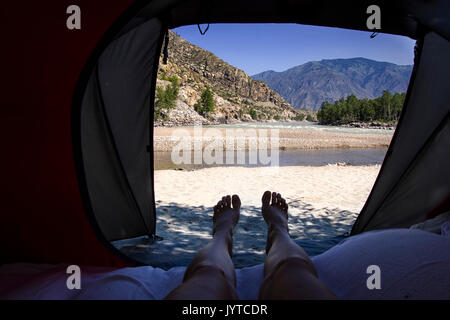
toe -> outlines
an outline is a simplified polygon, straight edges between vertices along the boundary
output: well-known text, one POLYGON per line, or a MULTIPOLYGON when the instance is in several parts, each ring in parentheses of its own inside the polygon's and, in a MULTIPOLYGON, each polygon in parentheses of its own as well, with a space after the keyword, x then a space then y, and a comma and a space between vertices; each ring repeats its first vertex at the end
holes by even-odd
POLYGON ((239 196, 237 195, 233 195, 232 197, 232 201, 233 207, 234 209, 238 209, 239 210, 241 206, 241 202, 239 196))
POLYGON ((221 200, 219 201, 218 202, 216 206, 218 211, 219 211, 223 208, 223 204, 221 200))
POLYGON ((223 196, 221 202, 222 202, 222 206, 225 207, 227 206, 227 203, 226 196, 223 196))
POLYGON ((271 192, 270 191, 266 191, 263 195, 262 198, 262 202, 263 206, 268 206, 270 203, 271 196, 271 192))
POLYGON ((232 196, 228 195, 226 197, 226 206, 231 208, 231 197, 232 196))
POLYGON ((281 206, 283 210, 287 212, 288 208, 288 206, 285 199, 283 197, 281 200, 281 206))
POLYGON ((278 193, 274 192, 272 194, 272 205, 276 205, 277 203, 277 194, 278 193))
POLYGON ((282 204, 282 199, 281 194, 277 193, 276 198, 278 207, 279 206, 283 205, 282 204))

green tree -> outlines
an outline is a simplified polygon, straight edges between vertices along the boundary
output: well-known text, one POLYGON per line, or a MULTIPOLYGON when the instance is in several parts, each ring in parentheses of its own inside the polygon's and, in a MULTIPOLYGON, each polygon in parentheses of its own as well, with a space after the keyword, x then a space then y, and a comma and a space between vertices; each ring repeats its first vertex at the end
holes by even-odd
POLYGON ((325 101, 322 104, 320 109, 317 114, 318 121, 323 124, 325 124, 329 123, 329 114, 328 116, 330 106, 329 102, 325 101))
POLYGON ((178 78, 175 76, 169 79, 170 82, 171 83, 164 88, 162 87, 156 87, 156 96, 155 109, 154 114, 157 119, 162 117, 165 110, 173 109, 176 105, 176 101, 178 97, 179 91, 179 87, 180 87, 178 78))
POLYGON ((358 120, 364 122, 371 121, 374 119, 375 115, 375 110, 373 105, 369 100, 365 99, 364 99, 360 101, 360 105, 359 112, 358 120))
POLYGON ((207 115, 215 110, 215 106, 213 97, 213 93, 208 86, 203 92, 199 100, 194 106, 195 111, 197 111, 200 115, 204 116, 207 115))
POLYGON ((305 114, 300 112, 296 114, 294 118, 295 121, 303 121, 305 118, 305 114))
POLYGON ((381 100, 383 112, 383 120, 389 121, 393 119, 391 119, 392 107, 392 95, 388 90, 384 90, 382 96, 381 95, 381 100))
POLYGON ((251 118, 255 120, 256 118, 257 120, 257 115, 256 111, 252 108, 250 108, 248 113, 251 117, 251 118))
POLYGON ((394 119, 398 119, 400 116, 403 106, 406 97, 406 93, 395 93, 392 98, 392 111, 394 119))
POLYGON ((347 123, 355 121, 361 121, 365 122, 370 121, 377 121, 390 122, 397 121, 401 113, 406 95, 405 93, 396 93, 392 95, 389 91, 385 90, 382 96, 372 100, 364 99, 359 99, 353 95, 348 96, 346 99, 341 98, 332 104, 328 102, 323 102, 320 110, 318 111, 317 116, 319 123, 324 124, 338 124, 347 123))
POLYGON ((358 119, 360 106, 360 100, 353 94, 352 94, 347 97, 346 102, 346 116, 348 121, 350 122, 355 121, 358 119))

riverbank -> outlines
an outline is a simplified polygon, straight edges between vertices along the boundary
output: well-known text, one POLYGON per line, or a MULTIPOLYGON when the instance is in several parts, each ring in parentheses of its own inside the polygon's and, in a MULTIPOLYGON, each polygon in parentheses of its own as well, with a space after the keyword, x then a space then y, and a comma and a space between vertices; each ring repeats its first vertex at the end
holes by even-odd
POLYGON ((270 148, 278 143, 278 148, 282 150, 305 149, 303 150, 315 149, 358 148, 378 148, 387 147, 390 143, 393 131, 387 130, 386 133, 375 132, 371 133, 354 131, 350 132, 344 130, 328 130, 319 126, 307 126, 299 128, 267 128, 263 126, 250 128, 229 128, 218 126, 204 127, 200 130, 196 132, 194 126, 187 126, 183 127, 154 127, 154 151, 171 151, 175 147, 179 145, 181 139, 185 139, 185 143, 194 151, 194 142, 203 148, 212 142, 216 143, 214 148, 220 148, 230 150, 239 150, 248 148, 248 143, 243 146, 238 143, 228 144, 226 142, 227 135, 233 134, 235 140, 243 136, 247 138, 253 134, 256 134, 257 149, 270 148))
POLYGON ((374 122, 349 122, 351 123, 339 124, 335 124, 344 127, 360 128, 369 129, 376 129, 391 130, 395 130, 397 125, 397 124, 388 123, 374 122))

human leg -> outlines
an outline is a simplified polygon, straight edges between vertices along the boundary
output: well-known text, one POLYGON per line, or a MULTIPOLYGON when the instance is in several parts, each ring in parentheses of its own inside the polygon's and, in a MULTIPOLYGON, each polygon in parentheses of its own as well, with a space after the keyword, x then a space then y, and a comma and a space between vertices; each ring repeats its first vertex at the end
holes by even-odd
POLYGON ((232 197, 228 196, 222 198, 214 208, 213 223, 213 238, 208 245, 199 251, 186 270, 182 284, 171 292, 165 299, 192 300, 192 299, 221 300, 237 299, 237 294, 235 290, 236 282, 235 270, 231 259, 232 247, 232 238, 233 230, 239 219, 239 214, 241 202, 237 194, 232 197))
POLYGON ((262 213, 265 220, 268 225, 268 235, 266 249, 267 256, 264 268, 264 279, 260 289, 259 296, 260 299, 336 299, 335 294, 319 280, 314 266, 306 252, 291 239, 288 232, 288 206, 285 200, 279 194, 266 191, 262 198, 262 213))

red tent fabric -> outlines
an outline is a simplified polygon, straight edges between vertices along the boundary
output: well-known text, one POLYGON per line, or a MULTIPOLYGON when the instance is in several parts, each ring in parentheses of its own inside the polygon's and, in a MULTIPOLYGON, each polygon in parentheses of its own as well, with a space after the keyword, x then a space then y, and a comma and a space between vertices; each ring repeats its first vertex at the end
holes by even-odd
POLYGON ((84 210, 76 176, 71 136, 71 108, 75 86, 86 61, 106 31, 113 23, 131 4, 133 0, 113 1, 76 1, 81 8, 82 22, 81 30, 67 30, 66 20, 69 16, 65 11, 74 1, 63 0, 55 2, 32 2, 25 5, 19 2, 4 3, 1 10, 2 38, 5 44, 0 52, 2 64, 2 100, 0 132, 2 151, 1 161, 3 170, 1 187, 2 201, 0 233, 2 263, 23 261, 32 262, 84 264, 111 266, 125 266, 124 262, 109 252, 97 238, 84 210))

